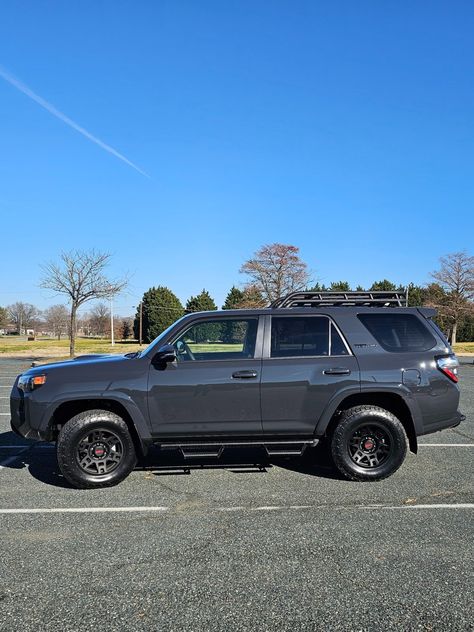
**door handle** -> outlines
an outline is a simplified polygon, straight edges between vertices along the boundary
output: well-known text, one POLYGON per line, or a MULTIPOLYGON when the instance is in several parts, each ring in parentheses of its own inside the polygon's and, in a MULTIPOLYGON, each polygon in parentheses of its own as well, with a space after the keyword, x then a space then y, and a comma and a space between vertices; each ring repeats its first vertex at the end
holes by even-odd
POLYGON ((323 370, 323 374, 328 375, 348 375, 351 373, 350 369, 341 367, 334 367, 323 370))
POLYGON ((257 377, 257 372, 253 370, 242 370, 244 371, 239 371, 235 372, 232 374, 232 378, 239 379, 252 379, 257 377))

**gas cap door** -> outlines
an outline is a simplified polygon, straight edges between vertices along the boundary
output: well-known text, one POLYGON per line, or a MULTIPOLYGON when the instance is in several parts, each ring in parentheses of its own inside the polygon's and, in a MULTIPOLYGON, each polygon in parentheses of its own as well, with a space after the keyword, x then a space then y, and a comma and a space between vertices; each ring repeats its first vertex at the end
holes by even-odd
POLYGON ((419 386, 421 383, 421 374, 419 370, 415 369, 403 369, 402 372, 402 383, 407 386, 413 387, 414 386, 419 386))

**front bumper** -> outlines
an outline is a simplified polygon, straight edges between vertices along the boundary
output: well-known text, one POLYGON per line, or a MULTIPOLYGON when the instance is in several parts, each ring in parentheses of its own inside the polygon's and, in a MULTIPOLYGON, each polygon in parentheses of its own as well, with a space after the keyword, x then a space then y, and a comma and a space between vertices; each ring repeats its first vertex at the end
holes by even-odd
POLYGON ((38 429, 32 427, 30 421, 30 416, 28 413, 28 404, 25 399, 24 393, 17 388, 18 377, 11 391, 10 400, 10 408, 11 418, 10 425, 13 432, 19 436, 24 438, 40 440, 47 440, 38 429))

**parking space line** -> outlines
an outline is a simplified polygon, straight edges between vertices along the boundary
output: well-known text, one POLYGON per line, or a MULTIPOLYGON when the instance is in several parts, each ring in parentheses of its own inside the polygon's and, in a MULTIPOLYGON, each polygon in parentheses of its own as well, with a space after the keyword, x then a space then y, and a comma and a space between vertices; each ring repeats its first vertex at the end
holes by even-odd
POLYGON ((158 506, 137 506, 135 507, 87 507, 65 508, 30 508, 8 509, 0 509, 0 514, 29 514, 74 513, 99 513, 142 512, 159 512, 168 511, 170 507, 158 506))
POLYGON ((420 447, 474 447, 474 443, 430 443, 424 444, 421 443, 417 445, 420 447))
POLYGON ((474 509, 474 503, 459 503, 455 504, 428 504, 392 506, 383 506, 379 508, 383 509, 395 510, 398 509, 474 509))
MULTIPOLYGON (((418 510, 470 510, 474 509, 474 503, 456 503, 448 504, 439 504, 401 505, 392 506, 374 505, 339 506, 317 505, 264 506, 250 507, 241 506, 229 507, 208 507, 209 511, 229 512, 246 511, 277 511, 317 509, 335 511, 385 510, 396 510, 401 509, 418 510)), ((168 512, 174 507, 164 506, 126 506, 124 507, 76 507, 54 508, 18 508, 0 509, 0 515, 13 514, 60 514, 115 513, 168 512)))

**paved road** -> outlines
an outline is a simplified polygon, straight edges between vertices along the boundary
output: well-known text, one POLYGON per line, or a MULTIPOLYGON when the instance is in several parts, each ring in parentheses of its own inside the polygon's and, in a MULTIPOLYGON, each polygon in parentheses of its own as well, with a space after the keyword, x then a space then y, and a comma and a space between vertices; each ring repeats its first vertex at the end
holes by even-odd
MULTIPOLYGON (((474 630, 473 595, 473 547, 474 365, 461 367, 462 408, 468 418, 459 428, 423 438, 418 456, 410 455, 401 470, 388 480, 371 485, 341 481, 324 458, 318 467, 303 466, 295 460, 268 464, 262 472, 256 467, 241 468, 242 454, 230 452, 221 468, 192 469, 190 476, 183 474, 178 456, 171 454, 165 462, 155 453, 120 486, 106 490, 81 491, 69 488, 57 471, 53 449, 23 442, 8 431, 8 393, 13 378, 26 364, 4 361, 0 363, 0 630, 138 630, 183 631, 292 630, 474 630)), ((260 461, 260 453, 246 453, 246 464, 260 461)))

